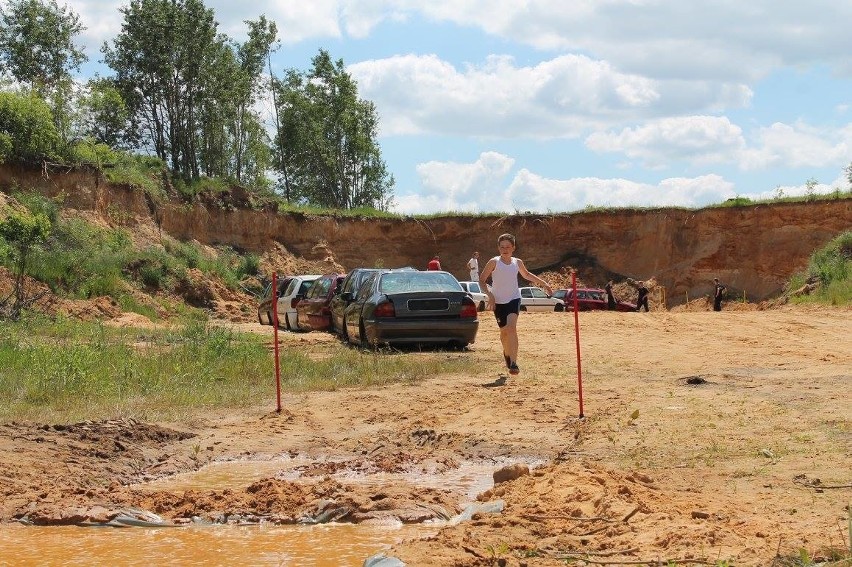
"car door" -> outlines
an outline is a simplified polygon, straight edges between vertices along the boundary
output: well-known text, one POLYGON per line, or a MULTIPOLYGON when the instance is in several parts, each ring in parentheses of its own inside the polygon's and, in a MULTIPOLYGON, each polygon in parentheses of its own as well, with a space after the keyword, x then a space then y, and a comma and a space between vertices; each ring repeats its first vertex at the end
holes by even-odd
POLYGON ((363 308, 366 301, 371 297, 374 285, 378 275, 375 271, 366 275, 368 276, 360 286, 352 301, 346 308, 344 312, 344 319, 343 324, 345 328, 345 333, 349 342, 356 344, 363 344, 365 337, 361 337, 363 308))
POLYGON ((530 288, 525 287, 520 289, 522 310, 533 311, 535 310, 534 302, 530 288))
POLYGON ((549 311, 553 309, 552 301, 544 291, 538 288, 532 287, 534 288, 529 288, 534 307, 533 311, 549 311))
POLYGON ((296 308, 297 313, 296 322, 300 330, 312 330, 321 326, 321 322, 316 320, 316 317, 329 288, 331 284, 331 280, 329 276, 325 276, 314 281, 307 290, 303 299, 297 303, 296 308))

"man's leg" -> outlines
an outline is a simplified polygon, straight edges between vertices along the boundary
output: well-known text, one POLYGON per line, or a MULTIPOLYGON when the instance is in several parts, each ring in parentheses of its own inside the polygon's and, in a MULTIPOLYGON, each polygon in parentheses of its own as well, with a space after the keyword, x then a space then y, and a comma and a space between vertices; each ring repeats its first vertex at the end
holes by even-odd
POLYGON ((518 313, 510 313, 507 318, 507 322, 505 326, 500 329, 501 335, 501 341, 503 348, 504 354, 509 357, 510 363, 509 362, 510 374, 514 366, 517 370, 518 340, 517 327, 518 313))

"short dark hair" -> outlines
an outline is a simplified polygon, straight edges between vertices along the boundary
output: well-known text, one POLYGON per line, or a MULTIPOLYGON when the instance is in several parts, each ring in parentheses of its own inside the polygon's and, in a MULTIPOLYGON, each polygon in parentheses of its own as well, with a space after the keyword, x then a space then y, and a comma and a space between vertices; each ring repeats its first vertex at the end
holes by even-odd
POLYGON ((516 240, 515 236, 509 233, 503 233, 505 234, 501 234, 498 238, 498 244, 502 241, 506 240, 507 241, 511 242, 513 246, 516 246, 516 240))

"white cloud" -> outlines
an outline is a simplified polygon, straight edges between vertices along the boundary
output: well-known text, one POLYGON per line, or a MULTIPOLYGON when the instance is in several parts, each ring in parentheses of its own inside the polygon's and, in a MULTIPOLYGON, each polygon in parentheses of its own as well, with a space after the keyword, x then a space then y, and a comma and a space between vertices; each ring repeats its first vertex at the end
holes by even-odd
POLYGON ((725 117, 701 116, 690 116, 656 120, 634 128, 626 128, 618 132, 595 132, 586 138, 586 147, 596 152, 620 152, 650 168, 666 167, 682 160, 695 166, 726 163, 733 164, 744 170, 760 170, 781 165, 788 167, 825 167, 842 164, 852 152, 852 124, 839 128, 816 128, 801 122, 791 125, 777 123, 755 130, 749 143, 741 128, 725 117))
POLYGON ((555 212, 577 210, 590 206, 620 207, 637 206, 677 206, 692 207, 720 201, 734 196, 733 184, 716 175, 709 175, 693 178, 665 178, 655 185, 617 178, 577 178, 565 180, 548 179, 522 169, 514 178, 507 191, 515 211, 551 211, 555 212))
POLYGON ((566 55, 531 66, 518 67, 511 57, 490 56, 482 66, 470 65, 461 70, 433 55, 405 55, 353 64, 347 69, 358 82, 360 96, 375 102, 380 111, 383 136, 437 132, 476 137, 510 137, 523 136, 537 138, 577 137, 586 131, 672 112, 746 104, 751 96, 751 90, 735 85, 653 81, 634 75, 619 73, 606 63, 575 55, 566 55))
POLYGON ((424 213, 454 211, 481 212, 559 212, 579 210, 587 206, 625 207, 630 206, 701 206, 736 196, 733 184, 716 175, 708 175, 692 178, 665 178, 655 185, 616 178, 608 179, 597 178, 549 179, 522 168, 509 180, 514 161, 511 157, 495 152, 483 152, 474 163, 430 162, 422 164, 417 168, 423 187, 417 194, 397 195, 396 211, 403 213, 424 213))
POLYGON ((620 70, 658 78, 715 78, 726 81, 740 81, 765 76, 772 68, 818 62, 831 65, 840 72, 852 72, 848 55, 852 50, 852 41, 848 33, 848 22, 852 20, 852 4, 823 0, 814 0, 805 4, 794 2, 781 3, 765 0, 720 3, 713 0, 694 0, 688 3, 677 0, 607 0, 596 2, 566 2, 558 0, 503 1, 496 5, 493 0, 460 0, 453 2, 422 3, 420 10, 429 17, 480 28, 487 33, 530 45, 543 50, 585 52, 609 61, 620 70))
POLYGON ((401 212, 453 211, 475 212, 494 205, 498 211, 505 205, 502 191, 494 190, 504 184, 504 179, 514 165, 514 159, 496 152, 483 152, 474 163, 441 162, 433 161, 420 164, 416 168, 422 184, 422 188, 417 195, 397 196, 397 209, 401 212))
POLYGON ((703 116, 690 116, 656 120, 635 128, 625 128, 620 133, 606 132, 596 132, 586 138, 586 147, 597 152, 621 152, 633 159, 641 160, 645 166, 653 168, 668 166, 672 161, 685 160, 694 164, 710 164, 736 161, 736 156, 745 146, 745 141, 741 129, 732 123, 725 117, 703 116))
POLYGON ((822 167, 844 162, 852 153, 852 124, 840 130, 820 129, 799 122, 792 125, 777 123, 759 130, 757 134, 758 146, 742 164, 744 169, 758 169, 781 164, 787 167, 822 167))

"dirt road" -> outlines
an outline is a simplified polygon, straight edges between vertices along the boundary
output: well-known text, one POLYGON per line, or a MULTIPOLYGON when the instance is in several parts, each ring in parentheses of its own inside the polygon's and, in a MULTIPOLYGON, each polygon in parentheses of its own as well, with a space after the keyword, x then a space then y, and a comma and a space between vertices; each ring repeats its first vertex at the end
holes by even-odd
MULTIPOLYGON (((133 504, 177 520, 224 509, 242 517, 294 522, 330 502, 347 513, 343 521, 363 521, 390 516, 413 522, 459 512, 462 498, 448 490, 416 488, 402 484, 382 487, 357 486, 326 476, 339 470, 447 472, 462 462, 545 462, 517 480, 496 485, 478 499, 505 501, 505 511, 442 529, 434 538, 397 545, 390 553, 411 565, 563 565, 568 557, 600 562, 683 561, 767 566, 777 554, 798 557, 802 548, 813 558, 829 557, 829 548, 844 549, 852 490, 852 310, 788 308, 766 311, 624 314, 580 313, 585 419, 579 419, 573 315, 555 313, 521 314, 521 375, 508 378, 504 373, 496 325, 490 315, 483 316, 479 338, 469 352, 404 353, 387 356, 460 357, 469 362, 469 372, 376 389, 285 395, 283 414, 270 413, 271 405, 231 414, 188 418, 185 423, 145 424, 122 419, 73 425, 7 424, 0 426, 0 494, 0 520, 25 517, 41 524, 107 519, 118 507, 133 504), (297 455, 309 460, 301 476, 319 483, 271 478, 223 491, 139 491, 132 483, 199 467, 212 460, 271 459, 297 455)), ((322 354, 342 346, 326 334, 281 334, 285 346, 322 354)))

